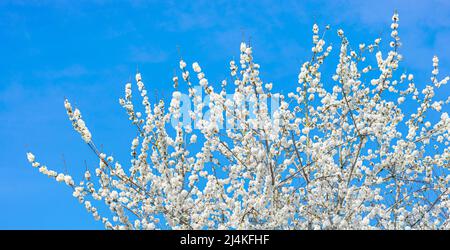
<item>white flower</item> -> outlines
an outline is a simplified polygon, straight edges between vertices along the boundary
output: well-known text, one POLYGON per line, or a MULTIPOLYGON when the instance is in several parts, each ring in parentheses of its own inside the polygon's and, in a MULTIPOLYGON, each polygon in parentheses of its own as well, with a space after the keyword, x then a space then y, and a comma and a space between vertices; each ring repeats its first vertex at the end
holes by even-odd
POLYGON ((392 17, 392 21, 396 22, 399 21, 399 16, 397 11, 395 11, 392 17))
POLYGON ((313 29, 312 29, 314 34, 317 34, 319 30, 318 26, 319 25, 315 24, 313 25, 313 29))
POLYGON ((115 190, 113 190, 110 195, 111 198, 115 200, 118 199, 118 192, 115 190))
POLYGON ((438 102, 434 102, 431 106, 433 109, 439 112, 441 111, 442 107, 442 105, 438 102))
POLYGON ((240 50, 241 52, 245 52, 246 48, 247 48, 246 44, 242 42, 240 46, 240 50))
POLYGON ((91 202, 89 201, 85 201, 85 206, 88 211, 90 211, 92 207, 91 202))
POLYGON ((47 174, 48 170, 46 166, 43 166, 39 168, 39 172, 43 174, 47 174))
POLYGON ((87 143, 89 143, 91 141, 92 137, 90 132, 85 128, 83 132, 82 130, 82 139, 87 143))
POLYGON ((33 163, 35 160, 35 156, 30 152, 27 153, 27 158, 30 163, 33 163))
POLYGON ((138 82, 142 80, 142 77, 140 73, 137 73, 135 77, 136 81, 138 82))
POLYGON ((204 78, 199 81, 201 82, 199 82, 202 87, 206 87, 208 83, 207 79, 205 78, 204 78))
POLYGON ((192 66, 192 67, 194 71, 194 72, 199 73, 201 72, 201 68, 197 62, 194 62, 192 66))
POLYGON ((197 139, 197 137, 194 133, 190 138, 190 143, 196 143, 197 139))
POLYGON ((74 185, 74 181, 73 181, 71 176, 67 175, 64 176, 64 181, 66 184, 71 186, 74 185))
POLYGON ((182 76, 185 81, 187 81, 189 77, 189 71, 186 71, 182 73, 182 76))
POLYGON ((56 176, 56 181, 61 182, 62 182, 66 179, 63 178, 65 177, 64 174, 61 173, 56 176))
POLYGON ((180 60, 179 64, 181 70, 182 68, 182 70, 186 68, 186 62, 182 60, 180 60))
POLYGON ((309 127, 305 127, 302 129, 302 133, 304 134, 308 134, 310 132, 310 128, 309 127))
POLYGON ((439 61, 438 57, 436 56, 434 56, 433 59, 433 63, 438 63, 439 61))
POLYGON ((84 176, 86 180, 90 180, 91 179, 91 175, 89 171, 86 171, 84 176))
POLYGON ((181 96, 182 96, 181 92, 177 91, 174 91, 172 95, 174 99, 180 100, 181 96))
POLYGON ((77 125, 82 129, 84 129, 86 126, 84 121, 80 119, 78 120, 77 121, 77 125))
POLYGON ((72 110, 71 104, 69 103, 67 99, 65 99, 64 104, 66 110, 72 110))
POLYGON ((132 144, 132 149, 138 148, 136 147, 139 145, 139 141, 138 137, 137 137, 133 139, 132 144))

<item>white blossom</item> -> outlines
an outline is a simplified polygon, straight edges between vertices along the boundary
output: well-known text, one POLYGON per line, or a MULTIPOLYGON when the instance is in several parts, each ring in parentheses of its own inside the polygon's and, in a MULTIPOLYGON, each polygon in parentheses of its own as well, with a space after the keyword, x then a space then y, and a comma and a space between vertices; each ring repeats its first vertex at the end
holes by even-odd
POLYGON ((194 62, 192 66, 194 71, 194 72, 199 73, 201 72, 201 68, 197 62, 194 62))
POLYGON ((64 106, 74 129, 97 157, 97 166, 88 165, 75 169, 73 175, 50 169, 37 162, 33 154, 27 153, 28 162, 45 175, 70 187, 73 195, 95 219, 101 221, 107 229, 123 230, 172 228, 179 229, 449 229, 450 179, 448 172, 450 129, 448 89, 443 88, 450 77, 439 75, 439 58, 432 57, 431 82, 424 82, 425 86, 415 84, 413 73, 404 72, 401 63, 398 12, 392 16, 390 46, 381 45, 381 38, 352 46, 341 28, 332 36, 338 40, 336 60, 326 60, 333 52, 329 42, 319 35, 319 24, 312 25, 312 55, 299 65, 297 84, 286 94, 272 90, 276 83, 265 82, 260 73, 263 67, 256 63, 250 44, 241 43, 237 61, 232 60, 229 64, 230 76, 210 82, 196 61, 191 66, 197 77, 191 77, 184 59, 179 62, 180 72, 172 78, 175 88, 169 103, 148 97, 140 72, 135 76, 140 106, 134 106, 132 83, 126 83, 124 96, 118 100, 136 131, 131 143, 129 160, 122 160, 119 154, 110 155, 97 147, 101 142, 94 143, 81 111, 65 100, 64 106), (322 64, 337 62, 334 72, 322 71, 322 64), (183 92, 178 79, 180 74, 188 91, 183 92))
POLYGON ((27 154, 27 158, 30 163, 33 163, 35 161, 35 157, 32 153, 28 152, 27 154))

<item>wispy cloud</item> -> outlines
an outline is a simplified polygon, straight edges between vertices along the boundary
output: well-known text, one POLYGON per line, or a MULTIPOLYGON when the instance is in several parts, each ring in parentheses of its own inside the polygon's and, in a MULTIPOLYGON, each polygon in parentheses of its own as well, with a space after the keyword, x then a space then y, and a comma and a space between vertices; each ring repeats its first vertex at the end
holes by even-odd
POLYGON ((157 63, 164 62, 168 58, 168 54, 162 50, 157 48, 152 47, 140 46, 132 46, 129 51, 130 56, 129 59, 131 62, 146 63, 157 63))
POLYGON ((122 23, 120 23, 114 27, 112 26, 107 27, 104 32, 107 39, 112 39, 124 36, 124 35, 131 34, 137 31, 137 30, 133 23, 129 21, 128 22, 122 23))
POLYGON ((60 69, 53 70, 53 69, 38 70, 34 72, 35 76, 46 79, 54 80, 57 79, 70 77, 68 78, 74 78, 82 76, 88 74, 88 71, 84 66, 80 65, 72 65, 67 67, 60 69))

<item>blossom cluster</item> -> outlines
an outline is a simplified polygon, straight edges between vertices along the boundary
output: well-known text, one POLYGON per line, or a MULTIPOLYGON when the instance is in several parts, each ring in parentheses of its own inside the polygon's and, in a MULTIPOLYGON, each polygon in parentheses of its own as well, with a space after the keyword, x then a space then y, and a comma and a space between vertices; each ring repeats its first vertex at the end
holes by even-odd
POLYGON ((413 75, 399 72, 399 65, 403 58, 399 51, 401 45, 398 31, 399 13, 394 13, 391 26, 391 39, 387 53, 383 52, 380 37, 368 44, 361 44, 353 49, 343 30, 336 31, 339 41, 337 69, 330 75, 325 75, 321 68, 331 54, 334 47, 326 45, 325 34, 331 32, 328 25, 321 34, 319 25, 313 24, 312 57, 301 65, 295 90, 286 95, 272 91, 273 84, 265 82, 260 77, 260 65, 254 61, 252 47, 241 42, 239 60, 229 62, 230 77, 217 86, 209 81, 199 63, 195 62, 189 67, 186 61, 180 59, 181 78, 173 77, 174 92, 168 107, 164 101, 150 103, 141 74, 137 73, 135 79, 142 102, 142 114, 133 104, 131 83, 125 84, 125 97, 118 100, 138 133, 131 141, 131 161, 124 166, 96 147, 78 109, 73 110, 69 101, 65 99, 65 108, 74 128, 97 156, 100 162, 93 172, 86 170, 83 180, 76 183, 70 175, 58 173, 38 163, 32 153, 27 153, 28 161, 42 173, 71 187, 74 195, 96 219, 102 221, 107 229, 155 229, 162 228, 185 229, 450 229, 450 176, 449 169, 450 117, 446 111, 450 98, 438 101, 435 93, 448 84, 449 76, 439 79, 438 58, 432 58, 431 82, 419 90, 413 75), (96 208, 94 204, 103 202, 109 210, 104 211, 96 208), (180 91, 182 80, 188 88, 187 96, 180 91), (276 106, 268 106, 268 100, 277 99, 276 106), (225 122, 230 125, 224 129, 219 125, 225 122), (206 95, 208 102, 203 101, 202 95, 206 95))

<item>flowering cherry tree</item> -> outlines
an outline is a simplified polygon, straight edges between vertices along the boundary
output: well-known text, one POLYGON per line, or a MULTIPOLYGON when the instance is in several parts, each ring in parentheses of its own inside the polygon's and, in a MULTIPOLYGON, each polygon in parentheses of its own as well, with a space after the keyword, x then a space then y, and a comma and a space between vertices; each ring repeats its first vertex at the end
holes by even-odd
POLYGON ((76 181, 69 175, 51 170, 37 161, 32 153, 27 153, 28 161, 43 174, 73 188, 73 194, 96 219, 102 221, 107 229, 155 229, 162 228, 185 229, 450 229, 450 185, 449 164, 450 118, 445 109, 450 99, 436 100, 435 93, 447 83, 449 77, 438 77, 438 58, 433 56, 430 82, 422 89, 417 89, 413 74, 397 72, 403 56, 399 53, 398 14, 392 16, 390 50, 382 53, 380 37, 369 44, 352 47, 341 29, 336 32, 340 43, 336 71, 326 77, 320 70, 332 50, 332 46, 326 46, 325 35, 330 29, 328 25, 319 34, 319 25, 313 24, 312 57, 301 66, 295 91, 286 96, 272 91, 272 83, 264 83, 259 74, 260 67, 254 60, 251 47, 243 42, 240 47, 240 61, 230 61, 230 78, 217 85, 210 84, 198 63, 192 63, 192 72, 184 60, 180 60, 181 78, 173 77, 175 91, 169 105, 162 101, 150 103, 140 72, 135 77, 142 105, 139 109, 132 103, 132 83, 126 83, 124 97, 119 101, 139 135, 131 140, 131 161, 123 165, 100 150, 96 146, 79 110, 66 99, 64 105, 73 127, 99 159, 99 167, 86 171, 82 180, 76 181), (181 84, 188 86, 186 95, 177 90, 181 84))

